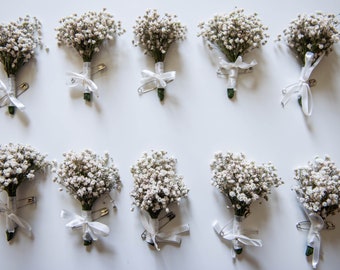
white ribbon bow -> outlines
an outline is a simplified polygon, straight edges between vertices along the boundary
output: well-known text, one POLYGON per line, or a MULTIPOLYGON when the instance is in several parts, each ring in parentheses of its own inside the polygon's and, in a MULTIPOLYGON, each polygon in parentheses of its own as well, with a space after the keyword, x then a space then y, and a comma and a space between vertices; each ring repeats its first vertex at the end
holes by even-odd
POLYGON ((141 94, 146 93, 150 91, 156 90, 158 88, 165 88, 167 84, 174 80, 176 76, 176 71, 164 72, 164 63, 162 62, 158 62, 156 63, 155 64, 155 72, 153 72, 149 70, 143 70, 141 73, 142 77, 141 82, 142 85, 138 88, 138 93, 141 94))
POLYGON ((314 53, 310 52, 306 52, 305 57, 305 64, 300 73, 299 81, 288 86, 282 90, 283 95, 284 95, 281 101, 282 106, 284 107, 292 97, 292 96, 297 95, 301 97, 303 113, 307 116, 310 116, 312 114, 313 104, 312 96, 309 83, 308 82, 310 76, 315 67, 319 64, 324 55, 323 53, 312 65, 314 57, 314 53))
POLYGON ((83 69, 82 73, 69 72, 65 73, 70 77, 71 83, 68 85, 71 87, 76 87, 81 86, 84 90, 84 92, 90 92, 94 93, 98 98, 99 96, 98 88, 97 86, 91 79, 91 62, 84 62, 83 65, 83 69))
POLYGON ((72 220, 65 225, 65 226, 69 228, 76 229, 83 228, 83 238, 84 240, 88 240, 86 237, 87 234, 91 236, 92 240, 94 241, 99 240, 97 236, 101 235, 102 236, 106 236, 109 234, 110 230, 108 226, 102 223, 96 221, 92 221, 91 215, 91 211, 83 211, 83 216, 80 216, 69 211, 63 209, 61 212, 61 218, 67 219, 71 219, 72 220))
POLYGON ((255 66, 258 63, 254 60, 253 60, 249 63, 247 63, 243 62, 242 57, 238 56, 235 62, 230 62, 226 61, 223 57, 219 57, 219 61, 218 63, 219 67, 217 73, 219 77, 228 77, 228 88, 233 88, 235 91, 236 85, 236 83, 238 75, 239 69, 246 71, 247 70, 255 66))
MULTIPOLYGON (((262 241, 259 239, 253 239, 242 234, 242 232, 240 226, 240 222, 236 220, 235 216, 234 219, 226 225, 223 227, 220 225, 218 221, 214 221, 213 225, 212 225, 216 233, 225 240, 232 241, 234 248, 241 248, 240 243, 249 246, 262 247, 262 241)), ((232 257, 234 258, 237 256, 233 248, 232 253, 232 257)))
POLYGON ((12 105, 11 104, 17 108, 21 111, 23 111, 25 108, 24 104, 17 99, 15 95, 15 79, 14 77, 10 77, 9 80, 10 87, 7 87, 0 79, 0 91, 3 95, 1 99, 2 99, 2 106, 8 105, 12 105))
POLYGON ((186 224, 176 227, 170 231, 166 232, 159 232, 159 220, 157 219, 152 219, 148 213, 148 212, 142 210, 141 213, 140 219, 143 226, 146 231, 146 236, 145 241, 149 243, 154 245, 157 250, 159 251, 158 243, 167 242, 175 243, 180 244, 181 242, 181 238, 176 234, 178 234, 189 231, 189 226, 190 225, 186 224))
MULTIPOLYGON (((22 218, 18 216, 18 215, 14 213, 15 209, 10 209, 5 203, 1 202, 0 203, 0 212, 1 212, 5 213, 8 219, 23 229, 30 235, 32 231, 32 229, 29 223, 22 218)), ((11 228, 7 228, 7 230, 9 229, 11 228)))

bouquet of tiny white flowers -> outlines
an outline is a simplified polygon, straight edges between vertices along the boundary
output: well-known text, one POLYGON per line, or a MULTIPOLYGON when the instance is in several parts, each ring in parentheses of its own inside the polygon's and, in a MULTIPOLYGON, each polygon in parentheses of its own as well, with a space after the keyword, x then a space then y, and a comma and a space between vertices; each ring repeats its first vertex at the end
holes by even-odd
POLYGON ((159 216, 162 210, 165 210, 168 214, 170 211, 168 206, 172 203, 179 203, 183 197, 187 197, 189 190, 184 184, 182 176, 177 175, 176 170, 177 159, 167 156, 167 152, 163 151, 152 151, 151 154, 143 153, 142 157, 138 160, 136 164, 131 167, 131 172, 134 179, 134 188, 130 195, 133 199, 133 206, 138 207, 141 211, 141 221, 146 231, 145 238, 147 242, 158 247, 157 242, 170 241, 179 243, 180 239, 173 236, 176 234, 187 231, 189 230, 188 225, 182 225, 174 231, 170 233, 165 233, 159 232, 160 228, 159 223, 160 219, 159 216))
MULTIPOLYGON (((308 256, 314 253, 313 262, 314 269, 318 265, 320 246, 320 232, 322 229, 326 229, 327 221, 325 220, 328 216, 340 211, 340 171, 328 155, 324 158, 316 157, 313 161, 309 161, 307 166, 302 167, 295 169, 295 178, 298 182, 298 185, 293 189, 297 192, 298 199, 302 205, 310 221, 309 232, 307 240, 307 244, 306 255, 308 256)), ((298 224, 298 228, 302 228, 301 225, 298 224)))
POLYGON ((235 93, 238 74, 239 70, 247 71, 257 64, 255 60, 248 64, 243 62, 242 57, 247 53, 266 44, 268 36, 265 31, 269 29, 262 24, 256 13, 249 15, 244 14, 244 9, 237 9, 228 14, 216 15, 207 22, 201 22, 198 26, 200 29, 198 36, 202 36, 202 38, 208 42, 208 47, 213 50, 218 56, 219 64, 218 75, 222 77, 227 77, 228 79, 227 93, 229 98, 233 98, 235 93))
POLYGON ((28 145, 25 145, 9 143, 10 144, 0 145, 0 190, 6 191, 8 195, 8 200, 7 205, 0 205, 0 212, 4 212, 6 214, 7 240, 9 241, 14 237, 17 226, 21 227, 29 232, 32 230, 29 224, 16 214, 17 206, 17 190, 21 183, 28 181, 34 178, 37 172, 44 170, 50 164, 45 160, 46 156, 38 152, 32 147, 28 145))
POLYGON ((283 38, 280 34, 278 37, 279 42, 282 38, 294 52, 303 66, 300 76, 299 82, 293 84, 286 87, 283 91, 284 96, 282 100, 282 106, 285 106, 293 95, 297 95, 299 103, 305 115, 310 116, 313 108, 312 97, 310 90, 310 85, 313 82, 309 78, 313 70, 318 64, 324 56, 330 53, 334 44, 339 41, 339 29, 338 31, 339 22, 334 14, 325 14, 321 12, 309 15, 303 14, 299 14, 295 20, 291 21, 287 29, 283 30, 283 38))
POLYGON ((108 152, 102 158, 92 151, 87 149, 79 153, 76 153, 72 151, 63 154, 64 156, 64 160, 57 169, 57 164, 55 164, 55 170, 58 176, 53 180, 61 185, 76 199, 81 203, 82 209, 82 217, 75 215, 71 215, 65 210, 62 211, 62 217, 71 217, 75 218, 66 226, 73 228, 83 228, 83 235, 84 245, 90 245, 93 240, 97 240, 96 234, 108 235, 109 230, 107 226, 98 222, 92 222, 92 209, 95 202, 99 198, 104 194, 108 194, 112 189, 120 190, 121 186, 120 175, 119 177, 118 169, 114 166, 112 158, 110 158, 108 152))
POLYGON ((26 107, 17 99, 18 95, 16 81, 15 79, 16 75, 23 65, 33 58, 37 47, 42 47, 41 30, 41 23, 37 18, 28 16, 18 19, 17 21, 6 24, 0 24, 0 62, 2 63, 8 78, 8 87, 0 80, 0 90, 3 94, 1 100, 1 106, 8 106, 8 110, 10 114, 15 114, 15 108, 22 110, 26 107))
POLYGON ((262 198, 267 200, 272 188, 277 187, 283 183, 277 174, 276 168, 270 163, 256 166, 255 162, 246 160, 244 153, 236 154, 229 152, 225 154, 219 152, 215 154, 214 159, 211 164, 211 169, 213 174, 212 179, 212 185, 218 188, 219 191, 225 195, 234 211, 234 217, 231 229, 225 227, 221 228, 217 221, 214 226, 217 233, 224 238, 233 242, 234 250, 237 254, 241 254, 243 245, 263 246, 261 240, 251 239, 241 234, 240 224, 244 218, 250 214, 250 207, 253 202, 262 198))
POLYGON ((116 21, 113 16, 104 9, 99 12, 90 11, 79 16, 75 14, 63 18, 59 21, 61 26, 56 28, 57 34, 58 45, 64 44, 68 47, 71 47, 75 49, 83 59, 83 69, 82 74, 74 73, 68 73, 71 77, 71 87, 82 86, 84 89, 84 98, 87 102, 91 100, 91 95, 93 92, 97 93, 97 87, 91 79, 91 62, 95 54, 99 52, 102 45, 106 40, 113 40, 116 35, 122 35, 125 31, 122 27, 120 21, 116 21))
POLYGON ((164 63, 165 57, 171 44, 184 39, 186 34, 186 27, 179 22, 176 15, 171 15, 166 12, 162 18, 157 12, 157 10, 147 10, 145 14, 137 18, 136 23, 133 27, 133 31, 135 35, 135 40, 132 41, 135 46, 140 46, 144 49, 144 53, 149 55, 155 60, 155 73, 147 70, 142 70, 142 86, 137 90, 141 94, 157 89, 160 101, 163 101, 165 96, 165 88, 168 83, 175 79, 175 71, 164 73, 164 63))

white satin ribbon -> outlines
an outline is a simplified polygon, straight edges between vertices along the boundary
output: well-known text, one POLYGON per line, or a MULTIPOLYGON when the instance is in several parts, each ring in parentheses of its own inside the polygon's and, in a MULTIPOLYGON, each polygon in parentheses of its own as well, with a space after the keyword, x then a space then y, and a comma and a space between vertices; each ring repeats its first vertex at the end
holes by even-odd
POLYGON ((2 93, 2 101, 1 106, 10 105, 14 106, 20 110, 21 111, 23 111, 25 108, 24 104, 17 99, 16 96, 16 86, 15 77, 14 75, 10 75, 9 79, 8 77, 9 87, 7 87, 0 79, 0 93, 2 93))
POLYGON ((218 221, 214 221, 212 226, 217 234, 224 239, 232 242, 233 243, 232 256, 233 258, 237 257, 234 249, 238 249, 242 248, 242 245, 260 247, 262 247, 262 241, 259 239, 253 239, 242 234, 241 221, 240 217, 235 216, 232 221, 231 221, 226 225, 223 227, 220 225, 218 221))
POLYGON ((284 95, 281 101, 283 108, 295 94, 301 97, 303 113, 307 116, 310 116, 312 114, 313 104, 312 96, 310 88, 308 81, 311 74, 314 69, 320 62, 324 55, 323 53, 312 65, 314 57, 314 53, 310 52, 306 52, 305 57, 305 63, 304 67, 302 67, 299 79, 299 81, 288 86, 282 90, 283 95, 284 95))
POLYGON ((319 260, 321 244, 321 237, 320 233, 325 227, 325 223, 322 217, 319 215, 313 212, 309 213, 304 209, 306 214, 307 214, 309 221, 310 224, 306 224, 306 222, 300 222, 297 224, 297 228, 306 229, 310 231, 308 231, 307 242, 307 246, 309 246, 313 248, 313 252, 312 265, 314 269, 317 267, 319 260), (299 225, 303 223, 303 226, 299 225))
POLYGON ((162 62, 158 62, 156 63, 155 64, 155 72, 153 72, 149 70, 144 70, 141 72, 142 76, 141 83, 142 84, 137 90, 139 94, 143 94, 151 91, 156 90, 159 88, 165 88, 167 84, 174 80, 176 76, 176 71, 164 72, 164 63, 162 62))
POLYGON ((23 229, 30 235, 31 235, 32 229, 29 223, 22 218, 17 215, 16 212, 17 209, 16 204, 16 197, 8 197, 8 204, 6 204, 2 202, 0 202, 0 212, 4 212, 6 215, 6 231, 14 233, 16 225, 23 229))
POLYGON ((228 88, 233 88, 235 91, 236 87, 236 84, 239 72, 239 70, 243 70, 245 71, 255 66, 258 63, 254 60, 253 60, 249 63, 247 63, 243 62, 242 57, 238 56, 235 62, 229 62, 224 59, 225 58, 219 57, 219 61, 218 63, 219 67, 217 73, 219 77, 227 77, 228 79, 228 88))
POLYGON ((92 221, 91 211, 82 211, 82 216, 80 216, 69 211, 63 209, 61 212, 61 218, 66 219, 72 219, 66 225, 66 227, 73 229, 78 229, 82 228, 83 230, 83 240, 91 240, 95 241, 98 240, 98 236, 106 236, 109 234, 110 230, 108 226, 102 223, 96 221, 92 221), (88 239, 88 234, 91 238, 92 239, 88 239))
POLYGON ((146 236, 145 241, 151 244, 153 244, 158 251, 160 250, 158 243, 167 242, 179 244, 181 243, 181 239, 177 234, 183 233, 189 231, 189 225, 187 224, 183 224, 185 225, 178 226, 167 232, 160 232, 159 224, 159 220, 157 219, 152 219, 149 214, 149 213, 143 210, 142 209, 140 217, 143 226, 146 231, 146 236))
POLYGON ((98 87, 97 86, 91 79, 91 62, 84 62, 83 65, 83 69, 82 73, 68 72, 66 74, 71 77, 70 78, 71 83, 68 83, 69 87, 78 87, 78 86, 82 87, 84 92, 88 92, 93 93, 98 97, 99 97, 98 87))

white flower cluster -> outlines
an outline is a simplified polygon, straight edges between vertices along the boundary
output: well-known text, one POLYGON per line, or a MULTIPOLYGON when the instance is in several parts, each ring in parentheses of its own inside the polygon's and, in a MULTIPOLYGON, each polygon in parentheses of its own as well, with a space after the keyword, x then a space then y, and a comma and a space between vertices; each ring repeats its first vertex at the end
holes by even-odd
POLYGON ((264 26, 258 18, 256 13, 246 16, 243 9, 237 9, 228 14, 220 15, 216 15, 207 22, 201 22, 198 26, 201 31, 197 34, 202 37, 215 46, 217 46, 230 62, 235 62, 238 56, 242 56, 253 49, 258 48, 262 45, 266 44, 268 36, 265 32, 268 28, 264 26))
POLYGON ((136 46, 141 46, 144 50, 145 54, 149 53, 155 60, 155 62, 163 62, 166 54, 171 44, 179 40, 184 40, 186 32, 186 27, 181 24, 177 19, 177 15, 171 15, 167 13, 162 17, 157 13, 157 10, 147 10, 145 15, 137 17, 136 24, 132 27, 136 38, 132 43, 136 46))
MULTIPOLYGON (((298 17, 289 24, 288 28, 283 31, 285 40, 288 46, 295 51, 301 62, 304 63, 305 55, 307 51, 309 51, 315 54, 315 60, 324 53, 327 54, 331 52, 333 44, 339 41, 339 29, 338 31, 339 22, 333 14, 326 14, 319 12, 311 15, 299 14, 298 17)), ((282 40, 281 35, 277 39, 282 40)))
POLYGON ((131 167, 131 172, 134 179, 134 188, 131 194, 134 201, 133 204, 143 210, 148 211, 153 218, 156 218, 161 210, 164 209, 168 210, 169 204, 173 202, 180 202, 182 197, 186 197, 189 191, 183 182, 183 177, 176 174, 176 166, 177 160, 166 156, 167 152, 163 151, 152 151, 151 154, 144 153, 134 166, 131 167))
POLYGON ((33 57, 37 46, 42 46, 41 33, 41 24, 38 19, 34 17, 32 19, 28 14, 25 18, 20 18, 15 22, 11 22, 7 24, 0 24, 0 60, 3 65, 7 75, 15 75, 19 69, 33 57))
POLYGON ((329 215, 334 214, 335 212, 340 210, 340 171, 328 155, 324 158, 317 157, 311 162, 309 161, 307 166, 299 168, 295 170, 295 178, 300 184, 294 188, 298 195, 300 201, 304 208, 319 215, 324 219, 329 215))
POLYGON ((9 143, 10 144, 0 145, 0 189, 5 190, 9 196, 15 196, 17 187, 24 181, 29 180, 35 177, 35 173, 46 168, 49 164, 49 162, 45 161, 46 155, 43 155, 35 150, 34 148, 28 145, 25 145, 9 143))
POLYGON ((95 12, 93 11, 87 12, 78 17, 77 13, 60 20, 61 27, 56 28, 58 44, 65 44, 66 46, 75 48, 82 57, 84 62, 91 62, 94 53, 99 52, 99 48, 105 40, 112 40, 114 36, 123 34, 125 31, 122 27, 120 21, 115 21, 114 17, 104 9, 100 12, 95 12))
POLYGON ((117 168, 114 165, 112 160, 107 153, 102 157, 99 156, 92 151, 87 149, 79 153, 76 153, 72 151, 63 154, 64 158, 58 169, 56 162, 54 170, 58 176, 53 180, 65 187, 67 191, 77 199, 81 203, 83 210, 91 210, 94 203, 102 194, 110 192, 113 188, 119 190, 121 187, 121 183, 117 168))
POLYGON ((213 174, 212 179, 212 185, 218 188, 230 201, 236 216, 247 216, 250 212, 250 206, 253 201, 262 198, 268 201, 268 194, 270 194, 272 187, 277 187, 283 183, 277 174, 276 169, 271 163, 261 165, 257 165, 252 161, 246 161, 244 153, 236 154, 229 152, 225 154, 220 152, 215 154, 214 159, 211 164, 211 169, 213 174))

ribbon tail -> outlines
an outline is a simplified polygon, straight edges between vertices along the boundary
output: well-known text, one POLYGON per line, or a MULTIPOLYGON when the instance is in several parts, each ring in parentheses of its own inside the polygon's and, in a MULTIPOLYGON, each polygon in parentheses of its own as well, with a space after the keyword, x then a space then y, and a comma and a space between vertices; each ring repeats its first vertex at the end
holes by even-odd
POLYGON ((310 88, 307 84, 304 84, 303 89, 301 95, 302 109, 303 111, 306 116, 310 116, 312 114, 313 104, 312 96, 310 88))
POLYGON ((8 215, 9 219, 10 219, 15 222, 18 226, 22 228, 27 232, 30 234, 31 234, 32 229, 29 223, 27 222, 26 221, 15 214, 13 213, 12 213, 8 215))
POLYGON ((105 236, 109 235, 110 229, 108 226, 102 223, 98 222, 94 221, 96 222, 89 222, 88 224, 91 229, 92 229, 95 234, 105 236))
POLYGON ((17 108, 21 111, 23 111, 25 108, 24 104, 21 102, 16 98, 12 95, 10 95, 12 94, 8 95, 8 97, 11 103, 17 108))
POLYGON ((313 254, 312 265, 314 269, 317 267, 319 260, 320 253, 321 239, 319 234, 317 235, 315 235, 314 240, 314 247, 313 254))
POLYGON ((258 247, 262 247, 262 240, 258 239, 254 239, 244 236, 237 236, 237 240, 245 245, 258 247))
POLYGON ((281 103, 282 107, 286 107, 285 106, 290 100, 294 94, 298 93, 297 86, 298 88, 298 84, 294 83, 295 84, 290 85, 283 89, 283 91, 282 91, 284 96, 283 97, 281 100, 281 103))

